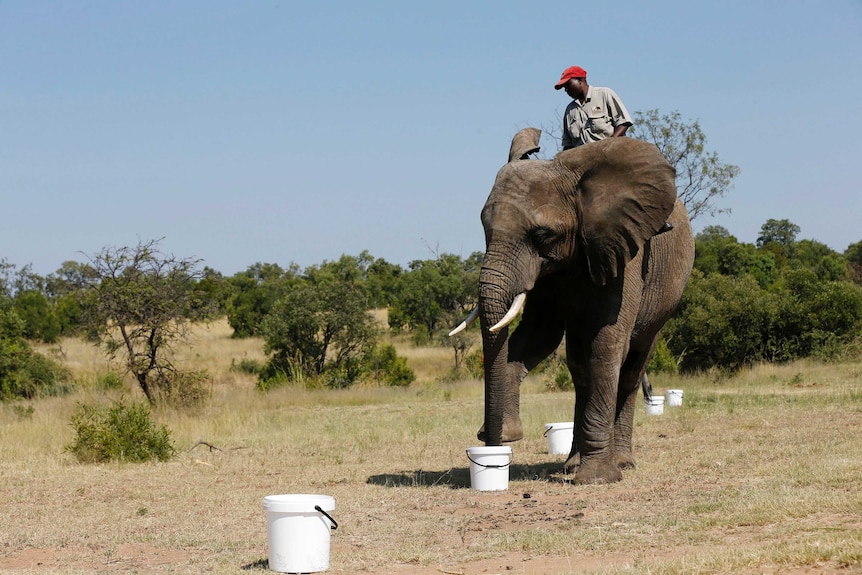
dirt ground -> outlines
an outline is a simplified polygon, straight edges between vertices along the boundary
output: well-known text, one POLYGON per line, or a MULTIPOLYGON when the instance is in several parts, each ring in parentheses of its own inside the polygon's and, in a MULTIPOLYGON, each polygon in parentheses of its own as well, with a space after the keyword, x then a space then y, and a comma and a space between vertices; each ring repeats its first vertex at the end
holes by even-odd
MULTIPOLYGON (((630 552, 590 553, 567 557, 539 555, 522 552, 507 552, 502 557, 465 561, 443 559, 436 565, 400 564, 391 567, 371 566, 366 568, 347 559, 364 545, 360 537, 340 537, 337 530, 332 534, 330 574, 362 572, 378 575, 555 575, 612 572, 640 573, 638 566, 646 553, 654 560, 721 553, 728 545, 741 550, 760 546, 768 536, 762 527, 741 527, 730 533, 716 534, 722 542, 713 544, 670 548, 660 543, 630 552)), ((434 536, 443 547, 469 545, 471 541, 491 532, 500 533, 533 529, 544 532, 560 529, 591 528, 590 510, 585 508, 568 492, 564 479, 557 482, 552 480, 545 489, 535 490, 536 482, 513 482, 508 491, 476 493, 466 489, 445 509, 465 527, 455 532, 442 528, 434 536), (525 486, 534 491, 522 491, 525 486)), ((51 548, 33 548, 11 553, 0 553, 0 570, 27 573, 183 573, 185 567, 205 559, 202 549, 158 547, 144 543, 119 545, 109 550, 95 546, 72 544, 51 548)), ((845 575, 862 572, 862 567, 832 564, 800 567, 777 565, 771 568, 758 567, 753 573, 792 575, 845 575)), ((847 516, 812 518, 838 528, 862 530, 862 518, 847 516)), ((270 573, 265 555, 258 559, 236 567, 236 573, 270 573)), ((339 513, 339 522, 367 522, 371 513, 339 513)), ((618 490, 613 497, 626 496, 618 490)))
POLYGON ((267 395, 231 395, 230 410, 216 405, 209 412, 172 418, 181 450, 175 460, 148 464, 79 464, 60 450, 70 434, 67 423, 72 400, 44 400, 28 418, 0 405, 0 571, 23 575, 75 575, 87 573, 226 574, 268 574, 266 522, 261 500, 268 494, 316 493, 334 496, 338 529, 331 533, 330 574, 419 575, 622 575, 849 574, 862 572, 862 367, 797 366, 753 373, 752 381, 686 383, 686 405, 652 418, 639 409, 635 423, 636 469, 626 470, 622 482, 606 485, 573 485, 561 471, 565 455, 549 455, 543 424, 564 419, 573 401, 569 394, 529 393, 521 399, 527 436, 515 445, 507 491, 481 492, 471 489, 465 446, 474 440, 483 399, 453 387, 454 398, 441 398, 424 389, 348 402, 350 395, 331 393, 309 403, 285 390, 267 395), (208 450, 199 437, 221 448, 208 450))

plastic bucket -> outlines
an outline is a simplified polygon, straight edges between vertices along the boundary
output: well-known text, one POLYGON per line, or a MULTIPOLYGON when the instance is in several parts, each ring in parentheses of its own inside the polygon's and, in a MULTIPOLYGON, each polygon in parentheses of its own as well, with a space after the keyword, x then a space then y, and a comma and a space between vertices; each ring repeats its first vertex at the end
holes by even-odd
POLYGON ((508 489, 509 473, 509 468, 512 450, 510 446, 477 446, 466 448, 467 456, 470 462, 470 471, 471 487, 476 490, 483 491, 499 491, 508 489))
POLYGON ((330 531, 337 528, 337 522, 328 514, 335 509, 335 501, 333 497, 325 495, 296 494, 266 496, 263 500, 263 505, 266 515, 269 568, 274 571, 293 573, 307 573, 324 571, 329 568, 330 540, 330 531))
POLYGON ((661 396, 654 396, 651 398, 647 398, 645 402, 646 404, 646 411, 648 415, 661 415, 664 409, 665 397, 661 396))
POLYGON ((666 396, 666 406, 681 406, 683 401, 683 389, 668 389, 665 394, 666 396))
POLYGON ((569 454, 573 443, 573 422, 559 422, 557 423, 549 423, 544 425, 545 429, 544 435, 547 438, 549 454, 569 454))

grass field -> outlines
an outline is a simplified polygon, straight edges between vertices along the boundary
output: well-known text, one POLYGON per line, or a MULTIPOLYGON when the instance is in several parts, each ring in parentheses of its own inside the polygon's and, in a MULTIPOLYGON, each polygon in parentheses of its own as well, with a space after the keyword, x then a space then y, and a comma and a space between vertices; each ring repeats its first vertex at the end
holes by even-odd
MULTIPOLYGON (((284 493, 317 493, 335 496, 338 529, 332 533, 331 574, 546 574, 593 573, 709 574, 764 573, 862 573, 862 363, 760 366, 731 377, 652 377, 654 389, 683 388, 685 405, 648 417, 640 403, 633 433, 638 469, 626 472, 623 482, 602 486, 573 486, 561 472, 564 456, 547 455, 543 423, 571 420, 573 394, 546 392, 540 378, 528 378, 521 397, 526 439, 514 444, 508 491, 491 493, 471 490, 465 449, 473 444, 482 418, 482 384, 478 381, 439 383, 433 374, 448 371, 451 351, 397 346, 420 377, 409 389, 362 387, 338 392, 285 388, 265 394, 255 391, 253 378, 229 369, 233 361, 264 358, 259 340, 231 340, 225 323, 199 328, 192 344, 180 357, 191 367, 207 369, 212 377, 212 399, 194 412, 158 411, 154 417, 170 428, 179 456, 168 463, 81 465, 62 449, 74 436, 68 421, 80 403, 103 403, 122 395, 98 390, 94 383, 108 368, 96 349, 70 340, 45 350, 68 364, 80 384, 73 396, 0 406, 0 571, 15 573, 268 573, 263 496, 284 493)), ((130 384, 124 397, 140 398, 130 384)))

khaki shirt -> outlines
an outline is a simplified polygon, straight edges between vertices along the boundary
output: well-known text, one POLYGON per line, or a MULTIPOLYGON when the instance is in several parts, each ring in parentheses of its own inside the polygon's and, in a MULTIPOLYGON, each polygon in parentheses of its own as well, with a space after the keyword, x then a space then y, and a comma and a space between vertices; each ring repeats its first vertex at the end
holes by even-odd
POLYGON ((589 86, 583 107, 576 98, 569 104, 564 114, 562 144, 563 150, 604 139, 611 136, 617 126, 634 124, 626 108, 616 93, 611 88, 589 86))

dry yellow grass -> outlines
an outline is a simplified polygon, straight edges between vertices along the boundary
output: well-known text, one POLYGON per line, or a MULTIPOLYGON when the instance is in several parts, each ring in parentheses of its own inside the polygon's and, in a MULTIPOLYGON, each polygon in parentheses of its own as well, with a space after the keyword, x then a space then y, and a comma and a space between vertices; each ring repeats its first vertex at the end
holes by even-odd
MULTIPOLYGON (((259 342, 229 339, 229 330, 217 324, 199 333, 196 345, 183 353, 193 368, 207 367, 214 379, 212 401, 193 414, 161 409, 155 416, 171 429, 180 454, 169 463, 137 465, 80 465, 61 449, 72 438, 68 420, 78 402, 105 400, 104 393, 86 388, 69 397, 32 401, 32 416, 10 404, 0 406, 0 570, 38 574, 107 572, 202 573, 266 573, 266 536, 262 497, 279 493, 323 493, 335 496, 339 529, 332 534, 331 573, 417 574, 462 573, 658 573, 663 574, 800 573, 851 573, 862 569, 862 364, 759 366, 733 377, 652 377, 655 389, 684 388, 684 405, 652 418, 639 408, 634 437, 639 466, 616 485, 572 486, 560 472, 563 457, 547 455, 543 423, 571 419, 573 395, 543 392, 540 379, 525 381, 522 402, 526 438, 515 445, 508 492, 482 493, 470 490, 465 448, 476 443, 475 433, 482 419, 482 383, 476 381, 442 384, 427 376, 407 389, 363 388, 340 391, 311 391, 287 387, 262 395, 251 381, 228 372, 232 359, 263 358, 259 342), (199 439, 218 447, 210 451, 199 439)), ((79 378, 107 368, 85 346, 63 342, 64 358, 79 378)), ((415 370, 422 361, 448 371, 451 356, 398 346, 415 370)))

